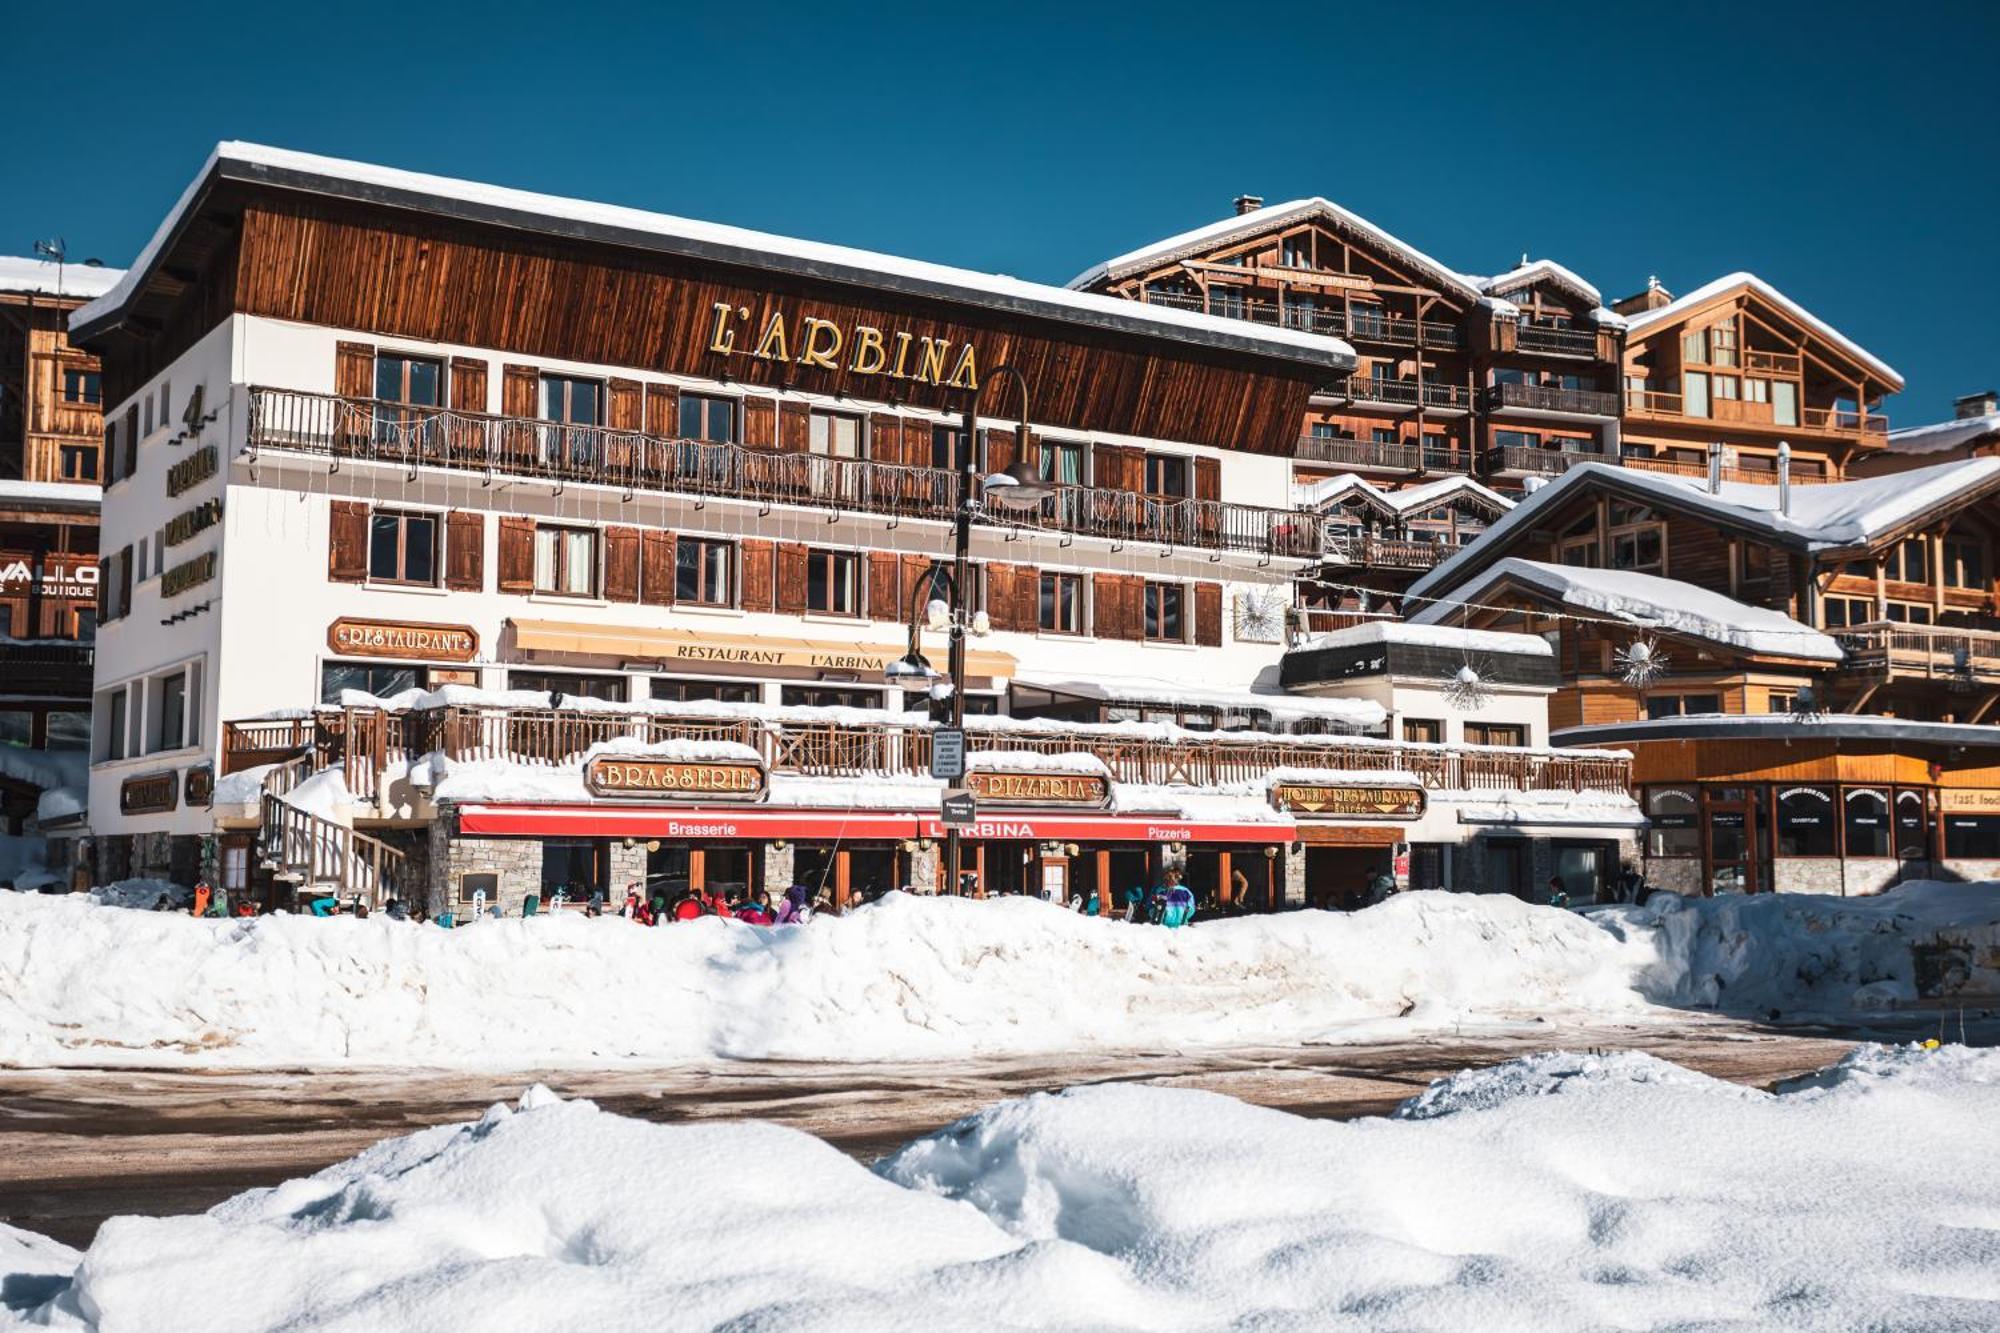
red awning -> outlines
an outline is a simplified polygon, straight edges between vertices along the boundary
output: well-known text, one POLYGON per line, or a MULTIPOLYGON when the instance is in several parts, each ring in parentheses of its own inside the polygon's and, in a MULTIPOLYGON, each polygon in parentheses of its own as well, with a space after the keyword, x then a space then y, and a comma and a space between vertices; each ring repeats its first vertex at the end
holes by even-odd
MULTIPOLYGON (((475 836, 541 836, 740 840, 782 838, 801 840, 941 838, 945 829, 936 815, 894 812, 756 808, 692 808, 657 806, 466 805, 459 812, 460 833, 475 836)), ((1049 814, 1029 811, 989 815, 961 832, 969 839, 982 840, 1287 843, 1296 835, 1291 822, 1213 822, 1111 814, 1049 814)))

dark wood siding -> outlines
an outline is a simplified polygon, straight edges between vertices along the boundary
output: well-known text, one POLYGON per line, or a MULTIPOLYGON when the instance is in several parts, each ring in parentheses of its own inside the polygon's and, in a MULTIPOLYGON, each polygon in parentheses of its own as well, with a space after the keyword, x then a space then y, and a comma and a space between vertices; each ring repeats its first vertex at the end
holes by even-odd
POLYGON ((483 413, 489 411, 488 388, 488 363, 482 359, 467 357, 453 357, 450 363, 449 401, 452 407, 460 411, 483 413))
POLYGON ((810 447, 810 407, 803 402, 785 401, 780 404, 779 417, 778 448, 786 452, 806 452, 810 447))
POLYGON ((1144 580, 1140 577, 1097 573, 1092 576, 1093 630, 1097 637, 1136 641, 1143 637, 1142 601, 1144 580))
POLYGON ((742 442, 751 448, 774 449, 777 444, 777 405, 775 399, 751 394, 744 399, 742 409, 742 442))
POLYGON ((645 388, 644 429, 650 434, 672 438, 679 436, 679 392, 676 386, 660 384, 648 384, 645 388))
POLYGON ((642 385, 636 381, 614 377, 609 380, 606 423, 610 429, 621 431, 640 431, 644 429, 644 402, 642 385))

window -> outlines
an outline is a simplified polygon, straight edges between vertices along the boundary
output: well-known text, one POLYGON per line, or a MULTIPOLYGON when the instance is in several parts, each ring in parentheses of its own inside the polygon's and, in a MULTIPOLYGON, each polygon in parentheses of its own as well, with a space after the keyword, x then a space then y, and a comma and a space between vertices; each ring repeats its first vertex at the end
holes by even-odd
POLYGON ((1654 511, 1642 505, 1615 504, 1610 509, 1611 567, 1618 569, 1664 574, 1664 557, 1665 525, 1654 511))
POLYGON ((1087 485, 1086 458, 1085 446, 1080 443, 1045 441, 1041 445, 1040 474, 1044 479, 1063 485, 1087 485))
POLYGON ((23 710, 0 711, 0 745, 25 749, 31 745, 33 725, 33 713, 23 710))
POLYGON ((1701 840, 1698 798, 1693 790, 1673 788, 1648 789, 1645 797, 1646 811, 1649 818, 1648 850, 1649 856, 1667 858, 1694 858, 1701 854, 1701 840))
POLYGON ((629 698, 629 684, 626 677, 620 675, 510 670, 507 681, 509 689, 520 689, 621 703, 629 698))
POLYGON ((181 748, 186 742, 187 679, 185 672, 175 672, 157 680, 153 696, 155 706, 153 750, 173 750, 181 748))
POLYGON ((96 445, 61 445, 60 450, 60 464, 62 477, 66 480, 77 481, 92 481, 97 478, 99 449, 96 445))
POLYGON ((1741 547, 1741 582, 1746 590, 1768 591, 1772 575, 1772 553, 1770 548, 1747 540, 1741 547))
POLYGON ((1506 724, 1467 722, 1465 726, 1465 740, 1467 744, 1513 747, 1521 747, 1527 744, 1525 727, 1519 724, 1506 724))
POLYGON ((1930 858, 1932 845, 1926 793, 1916 790, 1903 789, 1896 792, 1894 808, 1894 830, 1896 855, 1903 860, 1921 860, 1930 858))
POLYGON ((79 369, 64 369, 62 395, 65 403, 91 406, 101 406, 101 378, 99 372, 79 369))
POLYGON ((1708 331, 1710 346, 1710 364, 1733 367, 1738 364, 1738 348, 1737 333, 1733 319, 1715 325, 1708 331))
POLYGON ((1875 619, 1873 601, 1861 598, 1828 597, 1823 604, 1823 628, 1836 629, 1867 624, 1875 619))
POLYGON ((51 711, 45 717, 46 750, 58 752, 86 752, 90 747, 91 718, 89 713, 72 711, 51 711))
POLYGON ((1890 601, 1885 609, 1887 619, 1892 622, 1927 625, 1933 623, 1933 607, 1924 604, 1890 601))
POLYGON ((679 399, 679 434, 683 439, 714 443, 734 443, 737 439, 737 403, 732 399, 696 394, 682 393, 679 399))
POLYGON ((1698 372, 1686 372, 1683 377, 1683 411, 1686 416, 1704 418, 1710 416, 1709 397, 1709 379, 1706 374, 1698 372))
POLYGON ((1341 430, 1335 423, 1321 421, 1312 423, 1309 432, 1312 439, 1335 439, 1342 438, 1341 430))
POLYGON ((328 662, 322 665, 320 703, 340 704, 343 691, 357 690, 379 698, 388 698, 412 689, 423 688, 427 684, 424 669, 410 666, 367 663, 328 662))
POLYGON ((1661 718, 1690 715, 1717 714, 1723 712, 1720 695, 1711 693, 1699 694, 1651 695, 1646 700, 1647 718, 1661 718))
POLYGON ((1708 330, 1693 330, 1683 333, 1681 341, 1682 360, 1686 362, 1704 364, 1708 363, 1708 330))
POLYGON ((932 428, 930 467, 942 470, 958 470, 963 464, 965 434, 962 429, 935 423, 932 428))
POLYGON ((816 549, 808 553, 806 606, 809 612, 838 615, 857 616, 862 614, 860 560, 858 553, 816 549))
POLYGON ((1983 815, 1967 816, 1952 814, 1944 819, 1945 856, 1949 858, 1982 859, 2000 859, 2000 816, 1983 815))
POLYGON ((1746 378, 1743 382, 1743 396, 1746 401, 1767 404, 1770 400, 1770 381, 1756 378, 1746 378))
POLYGON ((1845 853, 1848 857, 1871 858, 1886 858, 1891 854, 1892 838, 1889 791, 1882 789, 1859 788, 1846 791, 1843 797, 1845 808, 1845 853))
POLYGON ((1929 540, 1919 536, 1901 542, 1886 555, 1884 562, 1884 578, 1893 582, 1929 583, 1929 540))
POLYGON ((787 685, 782 688, 781 701, 787 705, 818 707, 837 707, 880 710, 883 703, 881 691, 863 688, 796 685, 787 685))
POLYGON ((547 904, 560 890, 567 901, 582 902, 606 888, 604 844, 595 839, 544 839, 541 843, 540 897, 547 904))
POLYGON ((815 411, 810 414, 809 448, 812 453, 835 458, 855 459, 862 457, 861 423, 858 417, 815 411))
POLYGON ((1310 257, 1311 235, 1308 231, 1282 237, 1280 248, 1280 266, 1295 268, 1310 268, 1310 257))
POLYGON ((1830 857, 1835 855, 1835 804, 1832 792, 1823 788, 1795 787, 1779 789, 1776 798, 1777 854, 1784 857, 1830 857))
POLYGON ((1718 374, 1713 377, 1713 395, 1716 400, 1735 400, 1739 398, 1739 381, 1736 376, 1718 374))
POLYGON ((438 524, 436 515, 377 510, 370 515, 369 578, 375 581, 434 587, 437 577, 437 548, 438 524))
POLYGON ((541 381, 543 418, 558 425, 542 428, 542 450, 544 462, 564 462, 579 466, 588 465, 595 457, 597 441, 594 428, 603 425, 604 386, 595 380, 545 374, 541 381))
POLYGON ((1185 499, 1190 493, 1188 459, 1179 455, 1147 453, 1145 457, 1145 492, 1150 495, 1185 499))
POLYGON ((1537 432, 1503 430, 1495 432, 1494 438, 1497 445, 1504 448, 1540 448, 1542 444, 1542 436, 1537 432))
POLYGON ((1983 547, 1976 539, 1948 538, 1944 544, 1944 582, 1946 586, 1967 589, 1985 589, 1989 583, 1983 547))
POLYGON ((1082 575, 1073 573, 1044 572, 1040 576, 1039 611, 1039 628, 1044 632, 1076 635, 1084 632, 1084 596, 1082 575))
POLYGON ((419 406, 441 406, 442 368, 439 361, 381 352, 376 358, 375 397, 381 401, 419 406))
POLYGON ((1151 641, 1185 642, 1187 638, 1185 608, 1186 589, 1178 584, 1147 582, 1144 591, 1144 638, 1151 641))
POLYGON ((681 535, 676 542, 675 596, 679 603, 724 607, 733 605, 733 568, 735 548, 733 543, 681 535))
POLYGON ((534 587, 537 592, 566 596, 589 597, 595 595, 597 566, 597 534, 595 530, 545 526, 538 526, 535 531, 534 558, 534 587))
POLYGON ((1779 380, 1772 382, 1772 419, 1775 424, 1793 426, 1798 425, 1798 386, 1792 382, 1779 380))
POLYGON ((676 677, 653 677, 651 687, 651 698, 683 702, 709 701, 731 703, 757 703, 761 701, 761 687, 753 682, 692 680, 676 677))
POLYGON ((1767 714, 1788 714, 1793 711, 1798 697, 1798 691, 1794 689, 1790 690, 1771 689, 1767 693, 1765 710, 1767 714))
POLYGON ((106 732, 105 757, 109 761, 125 758, 128 727, 128 691, 122 686, 109 692, 108 705, 108 724, 106 732))
POLYGON ((1403 740, 1407 742, 1429 744, 1441 744, 1443 740, 1443 725, 1441 719, 1404 718, 1402 726, 1403 740))
POLYGON ((1382 428, 1378 427, 1371 430, 1371 442, 1382 444, 1396 444, 1399 439, 1399 432, 1392 428, 1382 428))

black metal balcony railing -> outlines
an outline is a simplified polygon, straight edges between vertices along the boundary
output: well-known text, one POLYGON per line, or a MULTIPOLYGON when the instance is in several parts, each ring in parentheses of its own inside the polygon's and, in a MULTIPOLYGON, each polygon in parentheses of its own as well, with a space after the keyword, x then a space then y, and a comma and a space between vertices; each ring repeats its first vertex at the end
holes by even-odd
POLYGON ((1617 394, 1610 392, 1504 382, 1491 385, 1487 391, 1489 408, 1512 407, 1543 411, 1602 416, 1616 416, 1618 412, 1617 394))
POLYGON ((1517 327, 1516 348, 1522 351, 1596 357, 1598 349, 1598 336, 1594 330, 1543 326, 1523 323, 1517 327))
POLYGON ((1146 303, 1292 329, 1326 336, 1350 338, 1367 342, 1454 349, 1463 346, 1463 334, 1457 324, 1359 312, 1350 321, 1344 308, 1289 302, 1284 303, 1238 295, 1226 289, 1215 288, 1206 301, 1199 293, 1149 292, 1143 298, 1146 303))
MULTIPOLYGON (((958 508, 959 477, 948 470, 678 439, 639 432, 421 407, 253 386, 248 437, 251 451, 277 450, 414 467, 422 466, 774 504, 949 520, 958 508)), ((1151 543, 1306 559, 1319 555, 1322 518, 1310 510, 1275 510, 1214 500, 1172 499, 1102 488, 1065 486, 1034 510, 980 509, 981 522, 1038 528, 1122 542, 1151 543)))

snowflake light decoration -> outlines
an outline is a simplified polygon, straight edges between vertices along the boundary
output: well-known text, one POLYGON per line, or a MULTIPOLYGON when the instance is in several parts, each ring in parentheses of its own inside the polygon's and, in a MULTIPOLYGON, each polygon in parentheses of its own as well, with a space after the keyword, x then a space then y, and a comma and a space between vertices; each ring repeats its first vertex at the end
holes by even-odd
POLYGON ((1623 682, 1642 690, 1653 684, 1669 667, 1669 659, 1654 639, 1640 638, 1617 650, 1615 657, 1623 682))
POLYGON ((1441 692, 1448 705, 1458 711, 1469 712, 1482 708, 1491 697, 1491 687, 1483 673, 1469 659, 1458 668, 1457 672, 1444 682, 1441 692))

